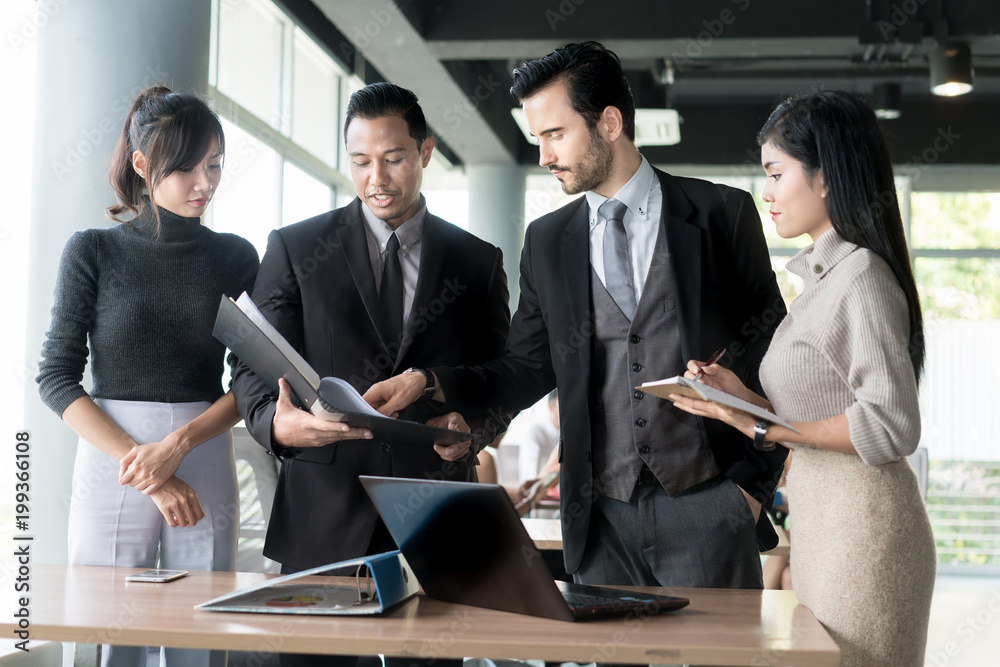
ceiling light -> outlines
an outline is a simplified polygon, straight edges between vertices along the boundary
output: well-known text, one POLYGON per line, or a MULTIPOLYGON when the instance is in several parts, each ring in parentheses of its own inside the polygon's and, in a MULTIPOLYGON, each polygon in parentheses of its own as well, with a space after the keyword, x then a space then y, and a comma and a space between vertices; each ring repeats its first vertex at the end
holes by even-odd
POLYGON ((966 94, 973 89, 973 72, 971 50, 968 44, 963 42, 936 43, 929 53, 930 67, 930 86, 933 93, 940 96, 954 96, 966 94))
POLYGON ((899 118, 901 114, 900 106, 901 102, 901 89, 899 84, 895 83, 883 83, 874 85, 871 101, 876 115, 879 119, 890 120, 899 118))

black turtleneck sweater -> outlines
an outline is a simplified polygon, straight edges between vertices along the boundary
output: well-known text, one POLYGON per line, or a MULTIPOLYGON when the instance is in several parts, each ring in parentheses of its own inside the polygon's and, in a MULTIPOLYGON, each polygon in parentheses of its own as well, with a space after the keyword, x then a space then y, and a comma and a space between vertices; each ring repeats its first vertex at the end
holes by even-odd
POLYGON ((81 383, 89 352, 92 365, 93 386, 89 394, 95 398, 163 402, 216 401, 224 392, 221 382, 225 348, 211 337, 221 295, 234 296, 252 290, 259 262, 255 247, 238 235, 215 232, 201 225, 199 218, 183 218, 160 208, 161 227, 158 235, 149 205, 136 220, 109 228, 84 230, 73 235, 63 251, 54 296, 51 325, 43 349, 37 380, 42 400, 59 415, 76 399, 88 394, 81 383))

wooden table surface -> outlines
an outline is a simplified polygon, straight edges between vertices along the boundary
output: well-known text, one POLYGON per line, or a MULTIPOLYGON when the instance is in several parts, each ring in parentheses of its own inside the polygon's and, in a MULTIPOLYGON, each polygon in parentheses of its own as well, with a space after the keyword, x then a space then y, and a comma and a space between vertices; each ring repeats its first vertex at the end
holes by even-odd
MULTIPOLYGON (((651 589, 647 590, 691 598, 691 605, 676 612, 652 616, 571 623, 436 601, 421 595, 380 617, 322 617, 194 611, 194 605, 270 576, 252 573, 196 572, 168 584, 125 583, 124 577, 138 568, 33 565, 31 573, 30 630, 32 639, 255 651, 442 657, 532 658, 553 661, 644 663, 693 663, 703 665, 773 665, 830 666, 839 664, 839 649, 809 611, 798 604, 792 592, 707 589, 651 589)), ((15 594, 11 585, 0 592, 0 631, 9 638, 15 632, 15 594)))

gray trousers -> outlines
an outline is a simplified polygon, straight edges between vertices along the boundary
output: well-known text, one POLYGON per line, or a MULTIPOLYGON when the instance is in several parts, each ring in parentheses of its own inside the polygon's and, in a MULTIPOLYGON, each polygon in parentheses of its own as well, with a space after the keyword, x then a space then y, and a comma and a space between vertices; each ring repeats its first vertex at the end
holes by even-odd
POLYGON ((763 583, 754 522, 749 506, 735 482, 721 475, 680 494, 669 496, 659 484, 641 483, 637 485, 628 504, 599 495, 592 507, 586 549, 580 568, 573 576, 575 582, 596 585, 626 585, 763 589, 763 583))

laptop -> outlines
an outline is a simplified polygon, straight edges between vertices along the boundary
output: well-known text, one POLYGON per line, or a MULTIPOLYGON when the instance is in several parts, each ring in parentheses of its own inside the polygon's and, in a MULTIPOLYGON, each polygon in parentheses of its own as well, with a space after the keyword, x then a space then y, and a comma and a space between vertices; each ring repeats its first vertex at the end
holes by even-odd
POLYGON ((648 616, 688 606, 689 599, 555 581, 520 520, 505 490, 498 485, 417 479, 360 476, 360 480, 396 543, 428 596, 439 600, 567 621, 607 617, 648 616))

